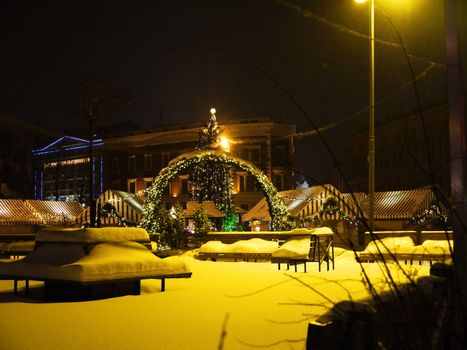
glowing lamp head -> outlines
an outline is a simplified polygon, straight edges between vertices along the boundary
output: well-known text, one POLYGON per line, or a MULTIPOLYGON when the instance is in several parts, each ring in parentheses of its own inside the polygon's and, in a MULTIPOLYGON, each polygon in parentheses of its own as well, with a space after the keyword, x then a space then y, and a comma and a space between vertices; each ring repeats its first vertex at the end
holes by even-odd
POLYGON ((354 2, 359 3, 364 3, 368 0, 354 0, 354 2))
POLYGON ((216 114, 216 109, 215 108, 211 108, 210 111, 210 112, 212 115, 216 114))
POLYGON ((221 147, 224 151, 229 152, 230 150, 230 144, 228 139, 224 137, 221 137, 219 142, 221 147))

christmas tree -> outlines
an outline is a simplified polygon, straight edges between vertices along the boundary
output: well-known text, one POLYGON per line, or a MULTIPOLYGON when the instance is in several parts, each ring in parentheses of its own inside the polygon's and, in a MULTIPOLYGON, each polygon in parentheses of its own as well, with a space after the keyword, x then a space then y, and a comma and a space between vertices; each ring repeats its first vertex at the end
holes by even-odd
POLYGON ((198 206, 193 214, 193 218, 195 223, 195 236, 198 242, 199 243, 203 242, 205 239, 209 231, 211 230, 212 224, 208 218, 207 210, 201 205, 199 206, 198 206))
MULTIPOLYGON (((231 190, 233 183, 230 166, 209 160, 205 160, 195 166, 192 173, 192 179, 194 186, 194 198, 200 202, 210 200, 214 201, 218 209, 223 213, 225 218, 230 218, 234 213, 235 208, 232 197, 231 190)), ((219 126, 216 119, 215 110, 212 108, 210 120, 207 125, 200 132, 196 150, 219 149, 220 137, 222 130, 219 126)))

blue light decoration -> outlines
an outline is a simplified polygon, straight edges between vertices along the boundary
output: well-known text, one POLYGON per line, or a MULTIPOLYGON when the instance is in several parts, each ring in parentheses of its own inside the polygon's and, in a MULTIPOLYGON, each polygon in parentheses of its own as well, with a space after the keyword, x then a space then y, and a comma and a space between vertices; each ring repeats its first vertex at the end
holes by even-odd
MULTIPOLYGON (((56 153, 65 153, 69 151, 73 151, 83 149, 88 149, 90 146, 90 141, 85 139, 65 135, 56 140, 44 147, 38 149, 32 150, 33 157, 43 156, 56 153), (59 146, 64 141, 73 141, 69 146, 59 146)), ((96 164, 97 160, 94 156, 92 160, 93 172, 93 180, 92 178, 94 189, 96 185, 96 181, 100 181, 99 186, 100 192, 99 197, 104 191, 104 180, 103 175, 104 161, 102 155, 100 157, 100 165, 96 164), (100 166, 101 175, 98 180, 96 176, 96 168, 100 166)), ((37 188, 37 184, 35 181, 35 194, 39 193, 40 199, 43 199, 44 195, 44 175, 42 169, 39 174, 39 189, 37 188)), ((92 141, 92 147, 100 147, 104 145, 103 139, 96 139, 92 141)))
POLYGON ((100 192, 99 197, 104 191, 104 165, 103 158, 101 155, 100 160, 100 192))
MULTIPOLYGON (((37 149, 32 151, 35 156, 48 154, 66 151, 74 150, 78 149, 89 148, 89 140, 82 139, 74 137, 68 136, 63 136, 50 144, 40 149, 37 149), (85 143, 85 145, 73 146, 61 148, 54 148, 55 145, 66 139, 68 139, 82 143, 85 143)), ((104 144, 103 139, 97 139, 92 141, 93 147, 103 146, 104 144)))

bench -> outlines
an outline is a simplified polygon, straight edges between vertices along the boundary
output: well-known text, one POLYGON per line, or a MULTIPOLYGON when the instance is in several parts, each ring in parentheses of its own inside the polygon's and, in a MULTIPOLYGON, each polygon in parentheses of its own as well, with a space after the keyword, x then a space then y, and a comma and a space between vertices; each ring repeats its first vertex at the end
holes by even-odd
POLYGON ((128 295, 139 295, 141 290, 140 286, 142 279, 161 279, 161 292, 166 291, 166 279, 177 278, 191 278, 192 272, 183 273, 159 275, 111 280, 81 281, 73 281, 22 275, 0 275, 0 280, 11 280, 14 282, 13 289, 13 294, 18 296, 18 281, 25 281, 25 295, 29 296, 29 281, 39 281, 44 283, 44 300, 49 301, 53 301, 92 300, 113 297, 128 295))
POLYGON ((24 256, 30 253, 34 250, 35 241, 11 241, 9 242, 0 242, 0 257, 5 258, 12 259, 17 259, 21 256, 24 256))
POLYGON ((423 261, 428 261, 431 266, 435 262, 448 262, 451 258, 452 240, 426 240, 420 245, 413 245, 413 241, 408 237, 399 237, 395 238, 386 238, 370 242, 365 250, 357 254, 357 261, 371 263, 372 262, 385 261, 389 262, 395 260, 402 261, 406 264, 412 264, 417 260, 421 266, 423 261))
POLYGON ((247 261, 245 262, 253 261, 255 262, 263 260, 271 261, 271 253, 259 253, 237 252, 199 252, 197 256, 199 260, 209 260, 213 261, 222 260, 234 260, 235 262, 240 261, 247 261))
POLYGON ((288 270, 292 265, 297 273, 297 265, 302 264, 304 265, 304 272, 307 272, 307 262, 318 262, 318 271, 321 272, 321 263, 326 262, 328 272, 331 264, 333 270, 335 267, 334 247, 333 238, 333 233, 331 229, 324 227, 314 229, 308 238, 298 237, 287 241, 280 247, 272 253, 271 262, 278 264, 278 269, 281 270, 281 264, 285 263, 288 270))
POLYGON ((142 241, 149 240, 146 230, 141 229, 134 229, 115 228, 97 229, 58 231, 38 233, 36 248, 31 254, 20 260, 0 263, 0 279, 14 281, 14 295, 18 292, 18 281, 24 280, 26 284, 26 295, 29 291, 29 281, 44 281, 44 299, 52 301, 79 300, 90 300, 131 294, 136 295, 140 294, 141 279, 161 279, 161 291, 165 291, 166 278, 190 278, 192 274, 183 260, 177 257, 172 257, 161 259, 155 256, 145 245, 142 241))

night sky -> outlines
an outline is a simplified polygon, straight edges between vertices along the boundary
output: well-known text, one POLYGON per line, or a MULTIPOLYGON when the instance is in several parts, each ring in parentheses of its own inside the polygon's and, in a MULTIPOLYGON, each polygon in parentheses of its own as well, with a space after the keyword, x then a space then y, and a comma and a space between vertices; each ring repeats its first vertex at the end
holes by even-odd
MULTIPOLYGON (((300 131, 311 129, 310 123, 277 83, 297 101, 318 126, 352 116, 368 104, 368 42, 351 31, 367 34, 368 18, 367 6, 348 0, 286 0, 150 1, 38 1, 4 0, 0 3, 0 39, 2 43, 0 98, 0 112, 19 122, 43 125, 58 132, 79 127, 81 122, 71 116, 69 99, 79 79, 96 73, 102 78, 109 90, 124 94, 125 100, 113 106, 99 120, 100 125, 131 119, 144 127, 185 122, 207 121, 211 105, 217 108, 219 121, 242 117, 285 117, 296 123, 300 131)), ((397 43, 397 37, 382 13, 386 13, 397 27, 409 51, 416 56, 429 61, 445 63, 443 0, 378 0, 380 8, 376 12, 376 37, 385 41, 397 43)), ((413 108, 415 104, 408 67, 400 48, 376 43, 376 101, 385 100, 376 110, 378 123, 413 108)), ((418 81, 423 106, 446 100, 446 70, 436 66, 418 81)), ((333 146, 339 148, 337 138, 362 129, 367 123, 368 114, 364 113, 326 134, 333 146)), ((311 145, 317 154, 323 151, 313 137, 299 142, 298 148, 311 145)), ((417 75, 430 65, 415 58, 412 62, 417 75)))

